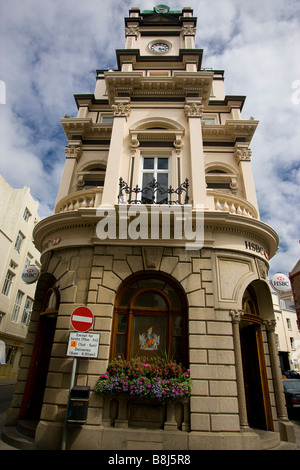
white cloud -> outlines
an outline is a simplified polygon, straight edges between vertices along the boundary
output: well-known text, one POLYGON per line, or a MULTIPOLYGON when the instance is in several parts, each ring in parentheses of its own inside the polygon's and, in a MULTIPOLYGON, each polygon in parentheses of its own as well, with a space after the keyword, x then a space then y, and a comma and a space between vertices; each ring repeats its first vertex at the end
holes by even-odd
MULTIPOLYGON (((127 0, 43 0, 10 0, 1 4, 0 33, 0 79, 6 84, 6 105, 0 105, 0 172, 13 187, 30 186, 33 197, 40 200, 40 214, 43 218, 52 211, 65 158, 64 148, 67 142, 58 119, 65 114, 77 115, 73 93, 93 93, 95 84, 95 69, 116 66, 115 49, 124 48, 124 19, 132 5, 151 10, 156 3, 144 0, 134 3, 127 0)), ((300 2, 295 0, 254 0, 247 2, 240 0, 190 0, 186 5, 192 7, 198 19, 196 46, 204 49, 203 66, 225 70, 225 89, 227 94, 247 95, 242 117, 254 116, 260 123, 252 142, 252 165, 262 218, 276 229, 280 236, 280 251, 271 261, 271 270, 289 273, 299 257, 300 222, 299 218, 300 148, 300 103, 293 102, 293 83, 300 79, 299 51, 300 37, 300 2)), ((173 9, 180 9, 186 4, 171 0, 167 3, 173 9)))

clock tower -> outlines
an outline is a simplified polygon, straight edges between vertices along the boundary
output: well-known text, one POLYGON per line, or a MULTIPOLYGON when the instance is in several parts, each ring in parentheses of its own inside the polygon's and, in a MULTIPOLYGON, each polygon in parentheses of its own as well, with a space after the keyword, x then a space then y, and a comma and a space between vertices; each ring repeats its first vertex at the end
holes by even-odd
POLYGON ((113 69, 98 69, 94 93, 74 95, 78 109, 77 117, 63 117, 61 121, 67 140, 65 163, 53 215, 39 222, 34 230, 35 244, 41 252, 42 267, 14 401, 7 420, 12 425, 21 420, 38 422, 34 443, 37 449, 57 449, 66 422, 70 377, 74 377, 71 357, 66 356, 69 335, 72 330, 71 314, 78 306, 87 306, 94 318, 89 334, 101 335, 98 357, 80 357, 75 383, 90 390, 89 400, 81 406, 86 413, 79 422, 68 425, 67 449, 136 450, 262 449, 262 435, 273 447, 293 436, 285 410, 274 329, 275 321, 272 300, 267 277, 269 259, 277 253, 278 235, 260 219, 251 167, 252 152, 250 146, 258 121, 241 117, 245 96, 224 94, 224 71, 202 68, 202 50, 195 47, 196 21, 191 8, 174 10, 163 4, 150 10, 132 8, 125 20, 125 48, 116 50, 117 66, 113 69), (192 387, 181 390, 167 386, 160 367, 142 391, 143 380, 118 374, 119 368, 137 361, 144 371, 163 358, 169 358, 181 365, 189 370, 192 387), (100 393, 109 363, 116 360, 119 366, 108 369, 114 374, 109 393, 100 393))

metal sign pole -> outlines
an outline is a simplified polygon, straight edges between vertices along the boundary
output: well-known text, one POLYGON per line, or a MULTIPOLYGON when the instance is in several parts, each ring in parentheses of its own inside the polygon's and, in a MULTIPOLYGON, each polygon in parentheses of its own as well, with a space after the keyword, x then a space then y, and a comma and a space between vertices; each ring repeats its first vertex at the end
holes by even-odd
POLYGON ((75 381, 76 370, 77 364, 77 357, 74 357, 73 360, 72 370, 70 384, 68 400, 67 405, 66 415, 64 425, 62 440, 62 445, 61 450, 66 450, 67 436, 68 416, 69 407, 71 391, 74 385, 75 381))

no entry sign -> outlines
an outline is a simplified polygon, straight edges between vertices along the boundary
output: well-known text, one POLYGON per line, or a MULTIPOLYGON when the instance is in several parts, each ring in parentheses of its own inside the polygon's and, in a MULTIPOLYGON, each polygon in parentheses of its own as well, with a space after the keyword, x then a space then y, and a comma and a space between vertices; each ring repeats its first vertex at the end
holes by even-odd
POLYGON ((94 318, 93 314, 89 308, 82 306, 76 308, 73 312, 71 316, 71 322, 74 329, 79 332, 85 332, 89 330, 92 326, 93 324, 94 318))

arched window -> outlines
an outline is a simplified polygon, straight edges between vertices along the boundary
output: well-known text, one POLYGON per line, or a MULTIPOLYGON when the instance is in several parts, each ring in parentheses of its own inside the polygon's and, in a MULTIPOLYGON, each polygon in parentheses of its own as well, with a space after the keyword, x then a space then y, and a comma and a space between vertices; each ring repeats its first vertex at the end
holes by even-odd
POLYGON ((243 305, 244 315, 250 319, 252 319, 252 321, 261 322, 262 320, 259 315, 259 311, 257 299, 255 291, 253 287, 249 285, 245 292, 243 298, 243 305))
POLYGON ((77 182, 78 189, 89 189, 95 187, 101 187, 104 185, 105 175, 106 169, 103 167, 95 164, 95 165, 90 166, 85 168, 81 171, 78 172, 78 184, 77 182))
POLYGON ((44 299, 43 306, 41 314, 46 314, 57 313, 59 307, 60 299, 59 292, 57 288, 50 288, 47 292, 44 299))
POLYGON ((144 361, 149 361, 153 358, 160 357, 165 357, 187 364, 187 348, 186 305, 185 298, 179 286, 169 279, 156 274, 155 276, 141 275, 133 278, 122 286, 117 296, 114 315, 113 336, 111 351, 111 358, 121 356, 128 360, 132 358, 139 358, 144 361))

